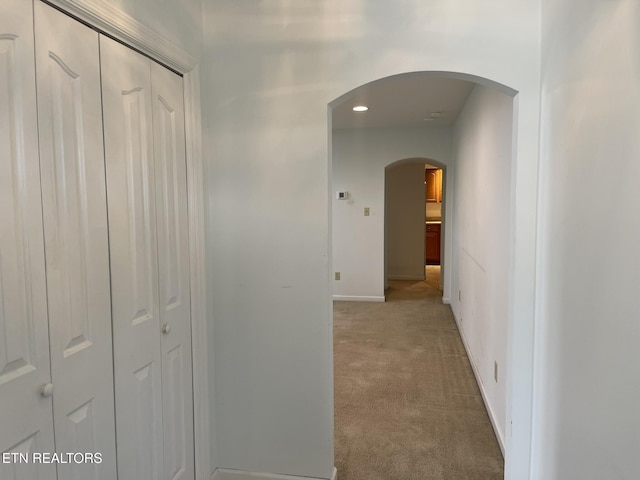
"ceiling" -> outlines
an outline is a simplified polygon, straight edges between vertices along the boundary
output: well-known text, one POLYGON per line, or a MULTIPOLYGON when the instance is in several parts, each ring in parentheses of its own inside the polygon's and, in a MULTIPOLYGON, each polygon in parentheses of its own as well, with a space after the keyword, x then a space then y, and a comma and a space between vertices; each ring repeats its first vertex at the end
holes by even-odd
POLYGON ((334 128, 414 127, 418 126, 431 127, 450 126, 455 122, 475 83, 467 81, 449 78, 419 75, 400 75, 362 86, 353 92, 339 104, 333 108, 332 124, 334 128), (357 105, 366 105, 370 109, 365 112, 355 112, 351 109, 357 105), (429 121, 424 121, 433 112, 442 112, 442 117, 429 121))

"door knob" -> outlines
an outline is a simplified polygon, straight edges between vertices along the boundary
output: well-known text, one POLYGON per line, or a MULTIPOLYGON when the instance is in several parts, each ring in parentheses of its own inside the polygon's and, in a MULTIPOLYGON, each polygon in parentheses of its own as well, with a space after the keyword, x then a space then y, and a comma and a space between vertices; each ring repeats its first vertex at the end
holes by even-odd
POLYGON ((53 391, 53 385, 50 383, 45 383, 47 384, 43 384, 40 388, 40 394, 44 397, 49 397, 52 395, 53 391))
POLYGON ((171 327, 168 323, 164 323, 162 327, 162 333, 166 334, 170 333, 171 329, 171 327))

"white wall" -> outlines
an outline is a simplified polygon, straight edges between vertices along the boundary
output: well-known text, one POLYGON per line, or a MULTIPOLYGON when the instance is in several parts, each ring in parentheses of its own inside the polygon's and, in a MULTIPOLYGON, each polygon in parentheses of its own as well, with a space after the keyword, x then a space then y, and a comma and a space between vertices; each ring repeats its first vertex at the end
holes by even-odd
MULTIPOLYGON (((384 235, 385 167, 397 161, 410 158, 427 158, 447 164, 450 158, 451 133, 449 128, 373 128, 369 129, 342 129, 333 131, 332 174, 332 187, 334 191, 347 190, 350 194, 349 200, 336 200, 333 194, 333 272, 341 272, 341 280, 333 282, 333 293, 336 298, 352 298, 357 297, 383 300, 384 296, 384 253, 384 235), (366 207, 370 207, 370 217, 365 217, 362 211, 366 207)), ((423 216, 424 187, 422 197, 418 205, 423 216)))
POLYGON ((385 187, 386 193, 385 226, 387 277, 394 279, 424 279, 425 269, 425 210, 423 206, 425 202, 425 169, 424 162, 396 164, 386 168, 386 180, 385 187))
POLYGON ((331 241, 327 114, 327 104, 349 90, 376 79, 403 72, 430 70, 472 74, 499 82, 518 91, 518 157, 516 209, 518 220, 514 303, 519 313, 512 332, 516 341, 514 387, 514 445, 506 467, 516 479, 527 462, 529 436, 528 407, 531 394, 529 380, 532 321, 535 217, 539 97, 539 0, 444 0, 389 2, 323 0, 220 0, 204 4, 205 51, 202 90, 205 97, 207 167, 210 291, 215 328, 216 410, 220 466, 256 471, 268 471, 328 478, 333 463, 332 398, 331 241))
POLYGON ((453 259, 451 307, 475 368, 491 416, 500 439, 504 442, 507 413, 506 408, 507 336, 508 329, 510 273, 510 254, 512 242, 511 195, 513 98, 490 88, 475 86, 453 129, 453 157, 455 164, 455 176, 453 198, 453 259), (494 362, 498 362, 498 382, 494 378, 494 362))
POLYGON ((640 349, 639 295, 640 197, 640 63, 640 3, 632 0, 556 0, 544 2, 541 161, 541 217, 538 327, 537 414, 533 478, 543 480, 585 479, 640 479, 640 413, 640 349))

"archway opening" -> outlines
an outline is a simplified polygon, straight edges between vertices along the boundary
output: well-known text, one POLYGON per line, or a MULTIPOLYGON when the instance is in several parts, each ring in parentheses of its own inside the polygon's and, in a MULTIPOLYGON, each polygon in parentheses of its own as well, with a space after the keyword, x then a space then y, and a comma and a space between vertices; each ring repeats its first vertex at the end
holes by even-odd
POLYGON ((446 175, 447 167, 445 163, 430 158, 410 158, 393 161, 385 167, 384 216, 384 279, 386 292, 390 280, 428 280, 430 284, 439 290, 443 290, 445 273, 449 266, 445 259, 446 201, 446 175))
POLYGON ((359 87, 338 98, 329 105, 330 147, 330 177, 333 284, 333 300, 384 302, 388 276, 386 172, 401 165, 423 163, 444 169, 446 198, 442 206, 442 303, 449 304, 469 359, 500 450, 505 453, 505 433, 510 420, 508 393, 510 389, 509 338, 511 315, 510 281, 513 274, 514 212, 514 181, 516 107, 514 90, 486 79, 464 74, 444 72, 414 72, 381 79, 359 87), (369 110, 353 111, 358 105, 369 110))

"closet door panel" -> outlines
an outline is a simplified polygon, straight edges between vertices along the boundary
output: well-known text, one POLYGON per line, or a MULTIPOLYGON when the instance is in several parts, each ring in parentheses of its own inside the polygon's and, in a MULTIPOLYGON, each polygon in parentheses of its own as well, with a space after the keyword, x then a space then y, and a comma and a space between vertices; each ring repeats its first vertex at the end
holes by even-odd
POLYGON ((160 315, 162 323, 162 371, 165 480, 186 480, 194 478, 193 420, 190 300, 189 275, 188 226, 183 90, 182 78, 157 64, 152 63, 154 134, 154 152, 156 171, 156 184, 160 315))
POLYGON ((101 36, 103 96, 105 127, 107 178, 112 279, 117 430, 118 434, 118 469, 121 480, 155 480, 163 478, 162 397, 161 363, 156 224, 155 173, 153 159, 153 129, 150 66, 151 61, 115 41, 101 36))
MULTIPOLYGON (((0 453, 29 454, 34 452, 54 450, 52 400, 40 394, 39 387, 50 382, 49 345, 47 316, 45 272, 37 130, 32 3, 21 0, 3 0, 0 4, 0 173, 0 289, 0 453)), ((0 464, 0 479, 54 479, 56 475, 55 467, 35 464, 0 464)))
POLYGON ((41 165, 52 370, 54 418, 57 452, 100 452, 104 458, 101 464, 58 464, 59 478, 114 479, 116 473, 109 260, 103 147, 98 34, 92 30, 58 11, 39 2, 35 2, 36 48, 36 65, 38 76, 38 118, 40 129, 41 165))

